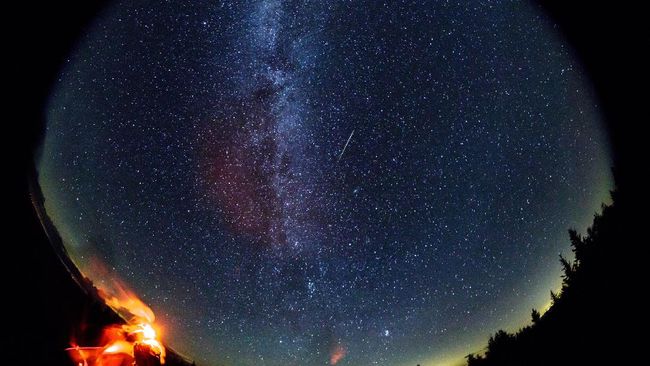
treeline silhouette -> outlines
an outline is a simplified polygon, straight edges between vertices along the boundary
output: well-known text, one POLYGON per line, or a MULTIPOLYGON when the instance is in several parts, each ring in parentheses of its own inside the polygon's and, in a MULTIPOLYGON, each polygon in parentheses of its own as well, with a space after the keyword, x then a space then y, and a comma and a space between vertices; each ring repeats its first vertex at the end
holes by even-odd
POLYGON ((484 353, 467 355, 467 366, 520 365, 623 365, 622 359, 629 355, 628 349, 634 335, 626 330, 642 312, 633 308, 635 294, 626 288, 634 280, 630 270, 632 249, 628 246, 641 244, 626 241, 623 227, 627 220, 627 200, 619 187, 611 192, 612 201, 611 205, 602 204, 602 212, 595 215, 593 223, 584 237, 573 230, 568 230, 574 259, 570 260, 561 255, 559 259, 562 266, 562 287, 559 293, 551 292, 552 307, 543 315, 534 308, 531 313, 532 324, 521 329, 514 334, 501 330, 490 337, 484 353))

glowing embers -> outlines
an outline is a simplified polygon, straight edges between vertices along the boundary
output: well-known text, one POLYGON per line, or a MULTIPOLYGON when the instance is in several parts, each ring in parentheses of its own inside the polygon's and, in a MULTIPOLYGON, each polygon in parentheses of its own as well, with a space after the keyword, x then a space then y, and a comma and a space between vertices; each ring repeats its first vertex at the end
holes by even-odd
POLYGON ((154 325, 155 317, 153 311, 136 296, 122 285, 116 282, 112 285, 98 290, 99 295, 104 299, 105 303, 117 312, 122 318, 126 320, 126 324, 117 324, 106 326, 102 331, 98 346, 81 346, 74 343, 67 350, 74 361, 79 366, 157 366, 165 363, 165 348, 160 340, 159 329, 154 325))

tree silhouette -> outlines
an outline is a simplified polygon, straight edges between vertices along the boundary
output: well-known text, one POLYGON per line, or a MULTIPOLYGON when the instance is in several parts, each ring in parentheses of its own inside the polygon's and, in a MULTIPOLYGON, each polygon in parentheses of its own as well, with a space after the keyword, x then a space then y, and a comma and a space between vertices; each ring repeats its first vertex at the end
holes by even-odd
POLYGON ((531 313, 532 324, 512 333, 500 330, 490 337, 484 354, 471 354, 466 357, 468 366, 515 365, 583 365, 622 364, 620 359, 625 353, 618 340, 629 340, 629 336, 625 331, 625 325, 634 323, 635 319, 627 304, 635 302, 635 292, 626 291, 623 285, 632 281, 631 268, 624 243, 628 232, 624 228, 628 221, 626 217, 628 200, 619 188, 611 192, 612 204, 602 206, 602 212, 594 215, 593 223, 584 236, 573 229, 568 231, 573 259, 560 255, 562 286, 559 292, 550 291, 552 305, 549 310, 542 314, 534 308, 531 313))
POLYGON ((531 316, 531 320, 533 324, 538 323, 541 317, 541 314, 536 309, 532 309, 531 316))

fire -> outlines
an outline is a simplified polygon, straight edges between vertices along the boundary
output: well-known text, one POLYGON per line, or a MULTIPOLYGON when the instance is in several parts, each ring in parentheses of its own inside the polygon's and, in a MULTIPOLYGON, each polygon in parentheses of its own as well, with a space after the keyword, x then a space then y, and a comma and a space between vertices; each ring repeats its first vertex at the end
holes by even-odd
POLYGON ((160 330, 155 324, 155 317, 153 311, 132 292, 127 290, 125 286, 116 281, 110 286, 105 286, 98 289, 99 295, 104 299, 105 303, 113 309, 125 320, 126 324, 111 325, 104 328, 100 340, 100 346, 90 347, 82 347, 74 343, 67 349, 77 366, 138 366, 161 365, 165 362, 165 349, 160 340, 160 330))

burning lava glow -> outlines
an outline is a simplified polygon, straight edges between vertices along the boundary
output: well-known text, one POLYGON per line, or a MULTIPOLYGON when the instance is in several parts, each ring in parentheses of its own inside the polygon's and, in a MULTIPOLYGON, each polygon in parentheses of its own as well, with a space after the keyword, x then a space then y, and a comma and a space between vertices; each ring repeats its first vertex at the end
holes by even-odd
POLYGON ((98 292, 108 306, 115 310, 120 316, 126 320, 126 324, 116 324, 107 326, 103 330, 99 346, 90 347, 77 345, 75 342, 67 349, 75 363, 79 366, 139 366, 162 365, 165 361, 165 349, 160 340, 160 330, 154 325, 155 317, 153 311, 134 294, 118 282, 114 282, 113 286, 98 289, 98 292))

